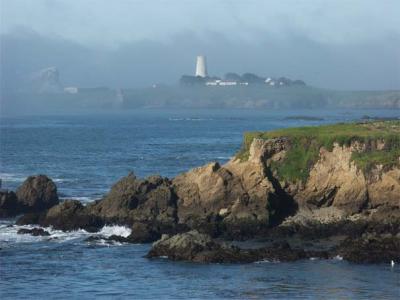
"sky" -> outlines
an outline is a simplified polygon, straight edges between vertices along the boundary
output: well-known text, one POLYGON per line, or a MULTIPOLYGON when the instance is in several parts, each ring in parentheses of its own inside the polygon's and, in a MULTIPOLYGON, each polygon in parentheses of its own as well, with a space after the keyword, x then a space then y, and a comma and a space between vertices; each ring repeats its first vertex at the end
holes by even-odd
POLYGON ((59 67, 61 79, 68 84, 134 87, 150 85, 155 82, 175 83, 183 73, 193 73, 196 54, 207 54, 210 73, 220 76, 227 72, 252 72, 267 76, 279 76, 296 77, 316 86, 339 89, 400 89, 400 1, 384 0, 347 0, 325 1, 319 0, 275 1, 249 0, 245 1, 175 0, 121 0, 117 1, 95 0, 0 0, 1 68, 11 74, 4 84, 11 84, 24 74, 52 65, 59 67))

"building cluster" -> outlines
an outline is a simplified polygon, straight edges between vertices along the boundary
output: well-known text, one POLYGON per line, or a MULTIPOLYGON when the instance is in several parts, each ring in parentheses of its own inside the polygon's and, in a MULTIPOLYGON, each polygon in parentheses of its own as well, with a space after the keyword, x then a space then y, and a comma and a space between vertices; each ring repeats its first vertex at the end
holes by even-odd
POLYGON ((223 79, 215 76, 211 77, 208 74, 206 56, 197 56, 196 65, 195 76, 185 75, 182 76, 180 81, 182 85, 188 86, 199 85, 203 85, 211 87, 214 86, 246 86, 255 84, 260 85, 264 85, 272 87, 277 87, 297 85, 305 85, 304 81, 298 80, 293 80, 283 77, 277 78, 267 77, 262 77, 252 73, 246 73, 242 75, 235 73, 227 73, 223 79))

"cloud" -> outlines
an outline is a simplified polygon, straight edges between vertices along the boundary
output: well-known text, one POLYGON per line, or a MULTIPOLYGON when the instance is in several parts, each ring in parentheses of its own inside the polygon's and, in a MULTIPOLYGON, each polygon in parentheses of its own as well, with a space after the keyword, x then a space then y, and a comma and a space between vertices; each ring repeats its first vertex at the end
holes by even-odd
POLYGON ((400 1, 394 0, 377 1, 373 0, 338 0, 334 1, 316 0, 301 1, 251 0, 244 1, 224 0, 220 1, 206 0, 199 1, 189 0, 121 0, 117 1, 99 0, 34 0, 1 0, 1 29, 3 33, 10 33, 17 25, 30 28, 45 36, 58 36, 91 47, 108 47, 114 48, 120 44, 148 39, 159 41, 167 41, 183 31, 191 31, 198 35, 203 35, 210 31, 222 33, 227 39, 258 40, 261 31, 278 38, 289 38, 293 35, 299 35, 320 43, 329 44, 349 44, 381 39, 387 36, 400 34, 400 21, 397 14, 400 9, 400 1))

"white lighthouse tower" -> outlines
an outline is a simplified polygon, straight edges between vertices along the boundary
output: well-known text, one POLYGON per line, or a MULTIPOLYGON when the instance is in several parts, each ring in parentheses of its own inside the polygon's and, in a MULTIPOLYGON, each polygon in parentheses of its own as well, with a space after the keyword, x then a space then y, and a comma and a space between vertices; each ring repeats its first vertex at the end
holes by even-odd
POLYGON ((207 72, 206 57, 204 56, 197 56, 196 67, 196 71, 195 76, 203 77, 203 78, 208 76, 207 72))

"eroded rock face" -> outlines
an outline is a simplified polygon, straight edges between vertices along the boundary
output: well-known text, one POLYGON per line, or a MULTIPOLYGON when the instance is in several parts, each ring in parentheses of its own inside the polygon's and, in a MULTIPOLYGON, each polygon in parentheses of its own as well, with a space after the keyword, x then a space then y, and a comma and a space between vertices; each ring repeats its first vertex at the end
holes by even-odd
MULTIPOLYGON (((197 168, 178 176, 172 181, 178 198, 178 214, 179 222, 193 228, 205 229, 206 225, 214 222, 215 226, 223 226, 222 230, 231 232, 231 235, 239 235, 247 231, 257 231, 257 228, 268 226, 270 213, 268 206, 271 194, 274 193, 274 188, 265 175, 262 163, 231 161, 221 167, 218 163, 212 163, 203 167, 197 168)), ((219 230, 211 227, 209 233, 219 230)))
POLYGON ((114 184, 109 193, 101 201, 90 207, 92 213, 104 219, 106 222, 132 225, 136 223, 151 224, 153 228, 165 231, 171 230, 176 225, 176 197, 171 187, 168 179, 157 176, 151 176, 145 179, 138 179, 132 173, 114 184))
POLYGON ((320 151, 320 159, 311 169, 309 177, 305 185, 304 189, 300 189, 297 193, 293 195, 294 199, 298 202, 300 207, 305 206, 313 206, 316 208, 332 206, 342 210, 348 215, 350 215, 361 211, 368 201, 367 183, 362 171, 357 168, 351 161, 352 149, 349 147, 341 147, 336 144, 332 151, 328 151, 323 148, 320 151))
POLYGON ((249 158, 246 162, 235 158, 222 166, 215 162, 202 167, 196 168, 178 176, 172 181, 178 198, 178 212, 179 222, 187 225, 191 228, 198 229, 212 234, 222 232, 230 238, 241 238, 241 236, 251 236, 291 213, 293 202, 268 173, 266 160, 273 159, 278 159, 287 148, 290 143, 286 138, 265 141, 256 139, 251 145, 249 158), (208 230, 204 230, 207 224, 215 224, 208 230))
POLYGON ((24 211, 30 212, 35 211, 42 211, 51 207, 58 204, 59 202, 57 191, 57 187, 51 179, 44 175, 29 176, 17 190, 16 195, 19 203, 24 207, 24 211))
POLYGON ((371 177, 369 181, 367 186, 368 190, 369 203, 369 207, 374 208, 380 206, 390 206, 395 208, 400 209, 400 169, 395 168, 386 172, 381 172, 375 178, 371 177))

